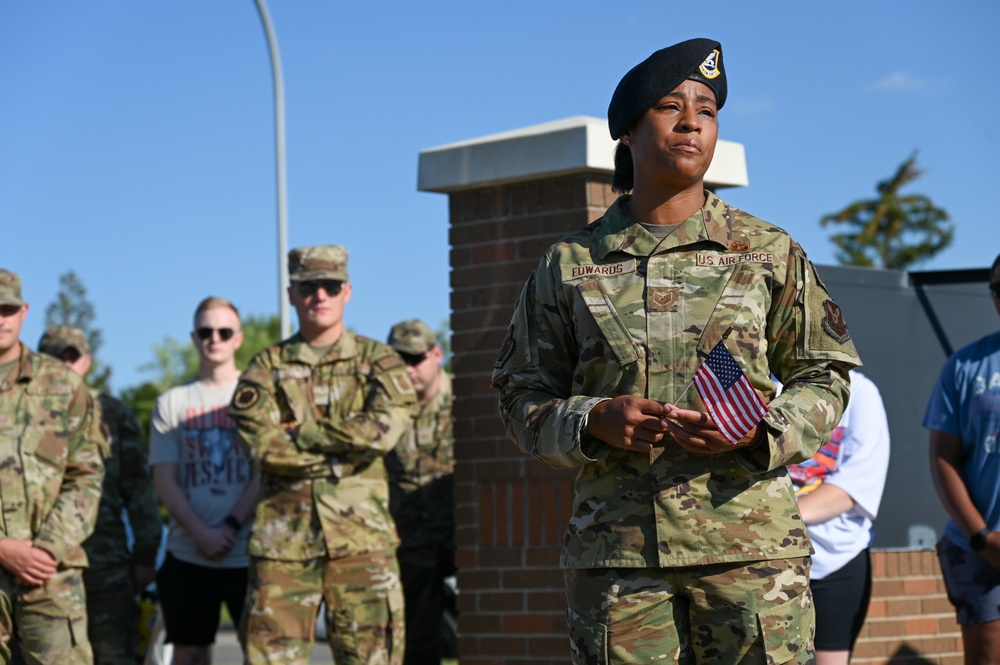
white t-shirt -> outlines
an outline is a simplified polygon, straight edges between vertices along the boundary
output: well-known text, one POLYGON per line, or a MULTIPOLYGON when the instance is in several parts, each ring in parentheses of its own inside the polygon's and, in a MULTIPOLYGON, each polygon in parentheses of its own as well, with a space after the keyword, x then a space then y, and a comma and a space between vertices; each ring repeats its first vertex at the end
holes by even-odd
MULTIPOLYGON (((234 380, 229 386, 219 389, 209 388, 195 381, 170 389, 158 398, 152 418, 150 439, 149 462, 151 466, 163 463, 176 463, 178 467, 178 481, 196 515, 208 526, 220 525, 237 502, 251 479, 252 467, 237 440, 235 424, 228 416, 228 406, 239 380, 234 380)), ((224 558, 214 562, 199 554, 194 537, 171 517, 166 549, 179 560, 202 566, 216 568, 239 568, 248 566, 247 542, 250 528, 249 519, 238 535, 238 541, 224 558)))
MULTIPOLYGON (((875 383, 853 369, 850 373, 851 393, 848 405, 828 444, 810 461, 802 465, 796 465, 800 471, 812 464, 815 475, 813 482, 834 484, 853 498, 856 504, 851 510, 822 523, 809 526, 808 531, 816 551, 812 560, 811 579, 821 579, 838 570, 870 545, 872 523, 877 515, 884 488, 889 459, 889 429, 881 396, 875 383)), ((796 468, 790 467, 789 472, 795 478, 796 468)))

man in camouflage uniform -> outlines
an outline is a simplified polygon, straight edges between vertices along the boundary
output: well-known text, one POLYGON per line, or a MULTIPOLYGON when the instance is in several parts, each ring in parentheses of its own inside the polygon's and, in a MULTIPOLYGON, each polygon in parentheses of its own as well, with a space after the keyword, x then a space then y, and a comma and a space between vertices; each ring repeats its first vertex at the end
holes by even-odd
POLYGON ((315 622, 321 600, 325 600, 329 642, 338 665, 402 664, 404 641, 403 597, 395 551, 399 539, 389 511, 384 455, 394 447, 405 428, 417 398, 403 362, 390 347, 346 330, 342 313, 351 293, 345 248, 332 245, 293 249, 289 254, 289 298, 298 315, 300 330, 296 335, 259 353, 242 375, 229 410, 240 436, 262 472, 262 486, 249 543, 251 559, 248 610, 244 613, 247 663, 307 663, 313 646, 315 622))
POLYGON ((0 516, 0 663, 12 662, 12 642, 15 637, 27 662, 57 665, 93 663, 87 632, 86 602, 81 570, 88 564, 82 543, 93 532, 100 500, 107 444, 101 432, 98 409, 81 379, 62 363, 31 351, 18 339, 28 308, 21 294, 21 281, 16 274, 0 268, 0 516))
POLYGON ((387 343, 403 358, 416 391, 418 406, 404 435, 386 458, 390 484, 390 510, 398 528, 401 543, 397 552, 406 604, 406 648, 405 665, 439 664, 443 653, 441 619, 444 609, 444 579, 455 572, 454 551, 454 446, 451 379, 441 366, 442 351, 432 330, 423 321, 412 319, 397 324, 391 328, 387 343))
MULTIPOLYGON (((112 396, 92 390, 91 395, 100 405, 102 431, 110 446, 110 456, 105 459, 105 476, 95 532, 82 544, 90 563, 83 576, 87 600, 88 632, 96 665, 134 665, 137 651, 139 610, 137 595, 151 583, 155 576, 155 563, 163 527, 148 468, 146 447, 137 418, 127 406, 112 396), (122 509, 127 512, 135 543, 130 553, 122 509)), ((38 351, 59 359, 83 379, 91 367, 92 357, 83 331, 70 326, 49 326, 39 342, 38 351)))
POLYGON ((727 97, 721 45, 698 38, 657 52, 623 77, 608 109, 612 138, 620 139, 613 187, 624 194, 597 221, 551 246, 522 291, 492 376, 507 433, 520 449, 557 468, 578 468, 573 509, 560 562, 565 571, 571 647, 575 663, 643 663, 666 660, 688 663, 812 663, 814 618, 808 586, 810 544, 784 465, 811 457, 837 424, 848 396, 848 369, 860 364, 843 317, 800 247, 783 230, 727 205, 703 185, 718 135, 717 112, 727 97), (771 410, 740 441, 726 441, 690 383, 711 350, 721 341, 771 410), (776 397, 772 373, 785 384, 785 392, 776 397))

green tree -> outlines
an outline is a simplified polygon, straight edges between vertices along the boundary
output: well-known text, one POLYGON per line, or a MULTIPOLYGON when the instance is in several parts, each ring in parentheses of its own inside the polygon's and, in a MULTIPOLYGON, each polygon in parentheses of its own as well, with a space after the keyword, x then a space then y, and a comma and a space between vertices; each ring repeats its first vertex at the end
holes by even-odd
MULTIPOLYGON (((162 342, 152 346, 153 359, 139 367, 140 372, 152 372, 153 378, 138 385, 124 389, 119 397, 134 411, 147 433, 156 399, 167 389, 191 380, 197 375, 199 363, 197 351, 189 338, 183 342, 167 335, 162 342)), ((277 315, 251 316, 242 319, 241 326, 244 336, 243 344, 236 354, 236 364, 240 369, 245 368, 255 354, 280 340, 280 321, 277 315)))
POLYGON ((101 330, 94 325, 96 315, 94 307, 87 297, 87 291, 80 279, 72 269, 59 276, 59 290, 54 301, 48 305, 45 311, 45 327, 56 325, 70 325, 83 331, 89 344, 93 362, 87 378, 88 385, 103 392, 109 392, 110 386, 111 368, 103 364, 98 357, 98 353, 103 344, 103 335, 101 330))
POLYGON ((875 266, 889 269, 904 270, 919 262, 930 258, 948 246, 953 238, 953 226, 946 211, 935 206, 927 196, 917 194, 903 195, 901 189, 925 173, 916 167, 916 152, 899 167, 894 176, 877 184, 878 198, 856 201, 839 212, 823 216, 821 225, 837 224, 846 225, 850 230, 830 236, 832 241, 838 248, 836 259, 844 265, 875 266))

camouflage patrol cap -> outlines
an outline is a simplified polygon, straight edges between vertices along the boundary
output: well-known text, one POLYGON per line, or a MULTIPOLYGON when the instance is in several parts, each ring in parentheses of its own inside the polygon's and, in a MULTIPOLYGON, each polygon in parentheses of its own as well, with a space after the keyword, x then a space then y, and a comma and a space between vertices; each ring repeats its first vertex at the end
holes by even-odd
POLYGON ((722 48, 719 42, 703 38, 697 38, 684 41, 657 51, 627 72, 617 85, 609 105, 608 114, 609 128, 612 139, 617 139, 628 130, 630 125, 634 122, 658 101, 688 79, 700 82, 712 89, 716 96, 717 108, 721 110, 725 103, 727 95, 727 80, 722 57, 722 48))
POLYGON ((288 263, 289 277, 291 281, 301 281, 323 279, 335 280, 345 282, 349 280, 347 268, 348 251, 345 247, 338 245, 322 245, 318 246, 301 247, 290 250, 288 256, 288 263))
POLYGON ((398 352, 407 354, 416 355, 424 354, 438 344, 436 336, 426 323, 418 319, 410 319, 396 324, 392 327, 387 341, 390 346, 398 352))
POLYGON ((22 284, 19 276, 15 273, 5 269, 0 269, 0 305, 10 305, 23 306, 25 302, 22 297, 22 284))
POLYGON ((81 356, 89 353, 89 345, 83 331, 78 328, 67 325, 54 325, 47 328, 38 344, 38 351, 52 356, 57 357, 67 349, 75 349, 81 356))

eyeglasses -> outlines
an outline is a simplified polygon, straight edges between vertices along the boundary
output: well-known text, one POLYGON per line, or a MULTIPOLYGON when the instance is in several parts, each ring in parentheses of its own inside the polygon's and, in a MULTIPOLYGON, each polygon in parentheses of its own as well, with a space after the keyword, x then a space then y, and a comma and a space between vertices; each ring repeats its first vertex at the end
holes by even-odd
POLYGON ((343 282, 335 280, 308 280, 295 283, 296 289, 299 296, 305 298, 313 296, 318 292, 318 289, 322 287, 329 297, 336 297, 342 291, 343 282))
POLYGON ((994 297, 1000 298, 1000 282, 994 282, 989 284, 989 288, 991 292, 994 297))
POLYGON ((201 327, 196 329, 195 333, 200 340, 206 341, 212 338, 214 332, 218 332, 219 339, 222 341, 227 341, 232 338, 235 333, 234 329, 230 328, 221 328, 201 327))
POLYGON ((11 317, 15 315, 21 311, 22 306, 16 305, 0 305, 0 317, 11 317))
POLYGON ((414 366, 418 365, 426 360, 427 356, 426 352, 422 354, 411 354, 402 352, 398 352, 407 366, 414 366))

